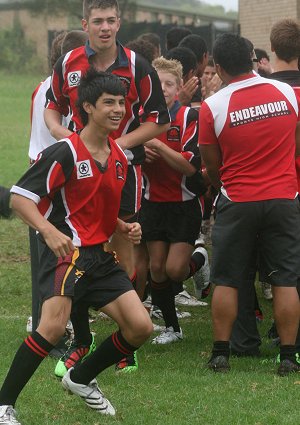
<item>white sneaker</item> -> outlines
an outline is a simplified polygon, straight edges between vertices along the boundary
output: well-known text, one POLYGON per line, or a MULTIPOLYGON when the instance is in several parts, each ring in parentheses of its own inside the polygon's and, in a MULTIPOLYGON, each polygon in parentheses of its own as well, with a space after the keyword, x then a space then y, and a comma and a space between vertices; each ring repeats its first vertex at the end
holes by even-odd
POLYGON ((174 342, 181 341, 183 338, 183 334, 181 329, 180 328, 180 332, 175 332, 173 328, 174 327, 168 327, 159 335, 153 339, 151 343, 154 344, 168 344, 174 342))
POLYGON ((175 298, 175 304, 187 306, 203 306, 207 305, 207 303, 197 300, 197 298, 191 295, 185 290, 176 295, 175 298))
POLYGON ((210 269, 208 257, 208 253, 204 247, 198 246, 194 251, 194 253, 197 252, 201 253, 204 257, 205 258, 205 262, 203 266, 195 273, 193 277, 195 285, 195 292, 197 297, 201 299, 202 291, 203 289, 207 288, 210 282, 210 269))
POLYGON ((108 399, 105 398, 102 392, 98 386, 96 379, 94 379, 87 385, 75 383, 71 380, 70 375, 71 371, 75 368, 70 368, 64 376, 62 380, 62 386, 71 393, 80 396, 90 408, 97 410, 99 413, 114 416, 116 412, 114 408, 111 404, 108 399))
POLYGON ((183 319, 191 317, 191 313, 189 312, 183 311, 179 311, 176 307, 176 314, 178 319, 183 319))
POLYGON ((165 330, 165 326, 160 325, 153 323, 153 331, 156 332, 161 332, 165 330))
POLYGON ((262 290, 263 295, 266 300, 272 300, 273 298, 272 290, 271 288, 271 284, 265 282, 261 282, 262 290))
POLYGON ((0 424, 3 425, 21 425, 21 423, 17 421, 16 416, 16 412, 12 406, 10 405, 2 405, 4 406, 0 406, 0 424))

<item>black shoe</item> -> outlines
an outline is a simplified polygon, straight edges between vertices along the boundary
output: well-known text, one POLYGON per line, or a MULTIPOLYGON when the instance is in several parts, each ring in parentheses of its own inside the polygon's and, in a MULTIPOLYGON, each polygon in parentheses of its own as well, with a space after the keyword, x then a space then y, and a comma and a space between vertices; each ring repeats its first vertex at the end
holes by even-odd
POLYGON ((281 361, 277 372, 279 376, 286 376, 290 374, 290 373, 299 372, 300 372, 300 365, 288 359, 285 359, 281 361))
POLYGON ((214 371, 215 372, 220 372, 225 373, 229 371, 230 369, 229 361, 227 357, 222 355, 217 355, 219 356, 211 357, 211 358, 208 363, 208 368, 214 371))

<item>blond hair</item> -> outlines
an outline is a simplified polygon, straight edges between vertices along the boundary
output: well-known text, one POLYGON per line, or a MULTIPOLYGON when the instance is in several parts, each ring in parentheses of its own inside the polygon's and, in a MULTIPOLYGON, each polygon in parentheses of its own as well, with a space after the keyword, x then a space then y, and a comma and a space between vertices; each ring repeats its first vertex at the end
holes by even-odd
POLYGON ((178 60, 174 59, 167 59, 162 56, 157 58, 151 63, 157 72, 166 72, 172 74, 176 78, 178 86, 179 84, 180 86, 182 80, 183 70, 183 68, 181 64, 178 60))

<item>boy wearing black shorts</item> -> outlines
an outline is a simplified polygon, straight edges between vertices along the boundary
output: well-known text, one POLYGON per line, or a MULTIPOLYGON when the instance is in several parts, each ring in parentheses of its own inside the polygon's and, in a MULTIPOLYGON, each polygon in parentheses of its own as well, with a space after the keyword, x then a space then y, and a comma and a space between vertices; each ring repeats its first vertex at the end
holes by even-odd
POLYGON ((126 223, 118 218, 121 195, 127 172, 127 160, 123 152, 108 134, 117 128, 125 113, 124 101, 125 90, 118 77, 105 73, 90 71, 82 80, 79 90, 78 105, 85 126, 80 134, 75 133, 44 150, 33 165, 12 189, 12 206, 22 220, 38 231, 41 248, 39 279, 43 304, 39 326, 23 343, 17 352, 0 392, 0 422, 5 425, 20 424, 15 417, 14 405, 18 396, 40 364, 63 334, 73 305, 83 302, 90 303, 100 308, 118 323, 119 330, 106 339, 86 361, 75 369, 71 367, 61 383, 65 388, 84 399, 88 406, 103 414, 115 415, 115 410, 98 387, 95 377, 102 371, 142 345, 152 332, 152 324, 127 275, 119 266, 113 254, 104 251, 103 246, 115 231, 134 243, 140 243, 141 231, 138 223, 126 223))

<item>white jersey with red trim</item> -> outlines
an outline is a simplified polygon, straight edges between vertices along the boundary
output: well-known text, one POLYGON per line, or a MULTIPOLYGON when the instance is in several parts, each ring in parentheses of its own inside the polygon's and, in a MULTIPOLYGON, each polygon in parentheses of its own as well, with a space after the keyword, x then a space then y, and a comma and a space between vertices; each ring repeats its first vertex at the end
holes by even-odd
POLYGON ((233 201, 238 202, 256 201, 281 198, 294 199, 297 193, 297 183, 295 165, 295 131, 299 113, 297 99, 293 89, 287 84, 252 74, 234 79, 228 86, 203 102, 200 112, 200 122, 199 145, 219 144, 222 156, 222 165, 220 169, 222 185, 222 193, 233 201))

